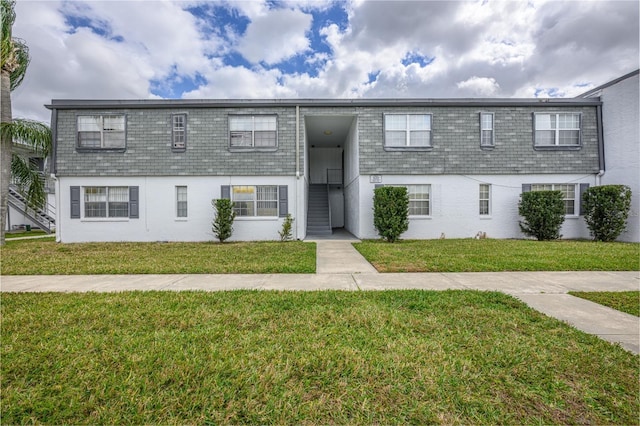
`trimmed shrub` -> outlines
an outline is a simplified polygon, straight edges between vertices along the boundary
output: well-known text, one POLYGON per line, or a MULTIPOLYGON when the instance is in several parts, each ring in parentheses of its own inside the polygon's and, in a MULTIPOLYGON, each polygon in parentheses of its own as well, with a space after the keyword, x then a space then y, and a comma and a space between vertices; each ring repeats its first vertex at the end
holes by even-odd
POLYGON ((282 229, 277 233, 279 233, 281 242, 284 242, 292 240, 292 229, 293 219, 291 215, 292 214, 287 214, 287 215, 282 225, 282 229))
POLYGON ((520 229, 527 235, 534 237, 538 240, 552 240, 560 238, 560 228, 565 218, 565 209, 562 192, 558 191, 533 191, 522 193, 519 205, 519 214, 525 219, 519 222, 520 229))
POLYGON ((215 217, 212 224, 212 229, 216 237, 221 243, 230 238, 233 232, 233 222, 235 218, 235 213, 233 210, 233 204, 231 200, 227 199, 216 199, 211 201, 215 211, 215 217))
POLYGON ((625 230, 628 216, 631 205, 632 191, 627 185, 605 185, 603 186, 591 187, 584 192, 582 199, 584 214, 584 218, 588 228, 596 241, 604 241, 608 242, 613 241, 625 230))
POLYGON ((380 236, 385 240, 389 242, 395 242, 408 228, 408 211, 409 201, 407 187, 394 187, 389 186, 374 189, 374 226, 380 236))

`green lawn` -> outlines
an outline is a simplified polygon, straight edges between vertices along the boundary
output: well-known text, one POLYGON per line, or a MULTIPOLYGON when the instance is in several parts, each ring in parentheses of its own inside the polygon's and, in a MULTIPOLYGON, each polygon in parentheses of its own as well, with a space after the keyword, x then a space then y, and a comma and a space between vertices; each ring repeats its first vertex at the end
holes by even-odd
POLYGON ((2 332, 0 336, 2 424, 368 424, 638 424, 640 357, 529 309, 516 299, 500 293, 465 291, 307 292, 265 292, 235 291, 210 293, 196 292, 55 293, 3 293, 2 298, 2 332))
POLYGON ((623 292, 569 292, 571 295, 592 301, 608 307, 640 317, 640 291, 625 291, 623 292))
POLYGON ((549 241, 476 239, 450 239, 448 240, 405 240, 392 244, 377 240, 369 240, 354 244, 357 250, 380 272, 480 272, 503 271, 525 271, 610 270, 615 271, 640 270, 640 243, 606 243, 587 241, 549 241))
POLYGON ((2 275, 101 274, 159 274, 180 273, 189 274, 212 273, 315 273, 315 243, 296 242, 204 243, 94 243, 60 244, 53 241, 31 240, 21 241, 8 241, 4 247, 0 248, 2 275))

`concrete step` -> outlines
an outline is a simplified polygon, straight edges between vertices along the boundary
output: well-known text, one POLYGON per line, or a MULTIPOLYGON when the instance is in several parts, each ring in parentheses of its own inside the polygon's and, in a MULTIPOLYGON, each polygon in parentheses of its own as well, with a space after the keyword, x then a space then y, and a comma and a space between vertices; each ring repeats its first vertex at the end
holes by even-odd
POLYGON ((329 217, 326 215, 322 216, 308 216, 307 218, 308 222, 314 222, 329 223, 329 217))
POLYGON ((317 236, 321 236, 332 235, 332 231, 331 230, 321 231, 313 231, 309 230, 307 231, 307 235, 308 237, 317 236))
POLYGON ((328 212, 322 213, 324 214, 312 213, 310 212, 307 216, 308 220, 312 219, 323 220, 328 220, 329 218, 328 212))
POLYGON ((328 225, 326 226, 307 226, 307 233, 316 233, 314 234, 320 233, 324 234, 329 233, 331 233, 331 229, 328 225))
POLYGON ((307 227, 322 228, 329 228, 329 224, 327 220, 326 222, 308 222, 307 227))

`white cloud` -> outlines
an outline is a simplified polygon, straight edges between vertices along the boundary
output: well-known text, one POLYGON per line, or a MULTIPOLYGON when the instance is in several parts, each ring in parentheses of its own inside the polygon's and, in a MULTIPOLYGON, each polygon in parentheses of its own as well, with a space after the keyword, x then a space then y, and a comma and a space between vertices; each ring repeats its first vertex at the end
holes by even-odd
POLYGON ((475 95, 485 96, 486 97, 493 96, 499 91, 500 87, 494 78, 480 77, 474 76, 466 80, 459 82, 456 84, 458 88, 468 92, 475 95))
POLYGON ((296 94, 278 85, 277 80, 281 77, 281 73, 277 70, 263 70, 259 71, 251 70, 241 67, 224 66, 220 68, 212 69, 204 74, 207 79, 209 84, 184 94, 184 98, 198 99, 235 98, 274 98, 291 97, 296 94))
POLYGON ((630 1, 489 1, 438 2, 337 0, 348 16, 348 22, 337 22, 320 14, 330 10, 330 0, 315 2, 288 0, 274 8, 270 0, 246 1, 223 0, 213 4, 228 8, 229 16, 238 16, 250 22, 245 32, 242 25, 221 24, 214 19, 219 11, 208 2, 191 1, 81 2, 37 0, 17 2, 14 35, 25 39, 30 48, 32 59, 25 82, 12 94, 15 114, 48 121, 49 112, 41 106, 54 98, 150 98, 155 87, 170 88, 162 93, 192 98, 379 97, 429 97, 492 96, 511 97, 574 96, 639 67, 638 26, 638 2, 630 1), (100 28, 94 31, 87 27, 74 30, 65 19, 67 13, 100 28), (251 67, 230 66, 228 53, 238 52, 251 63, 251 67), (406 61, 412 51, 430 59, 429 65, 406 61), (194 16, 186 7, 206 5, 208 15, 194 16), (314 35, 321 15, 327 26, 314 35), (326 48, 314 50, 320 39, 326 48), (290 69, 295 64, 304 64, 305 69, 290 69), (199 86, 184 84, 196 80, 199 86), (369 82, 372 73, 377 80, 369 82))
POLYGON ((108 24, 114 36, 119 36, 124 39, 123 44, 131 47, 141 59, 148 64, 154 73, 153 78, 165 78, 174 71, 181 75, 193 75, 206 64, 205 51, 218 51, 220 42, 210 36, 206 36, 199 32, 196 18, 188 12, 182 9, 183 3, 159 2, 134 2, 127 2, 124 8, 121 4, 110 2, 88 2, 90 9, 88 16, 98 16, 108 24))
POLYGON ((275 64, 298 54, 308 51, 310 43, 305 33, 310 29, 312 19, 311 15, 295 10, 282 9, 271 11, 266 14, 257 17, 250 23, 244 36, 240 41, 237 50, 248 60, 253 63, 264 62, 268 64, 275 64))

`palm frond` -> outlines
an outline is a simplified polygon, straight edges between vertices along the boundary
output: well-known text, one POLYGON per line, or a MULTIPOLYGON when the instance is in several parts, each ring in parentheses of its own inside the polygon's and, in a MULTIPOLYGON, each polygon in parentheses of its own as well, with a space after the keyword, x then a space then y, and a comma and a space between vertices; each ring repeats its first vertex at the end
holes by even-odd
POLYGON ((0 9, 2 22, 2 26, 0 44, 0 51, 1 69, 3 73, 8 73, 10 78, 10 90, 12 91, 21 84, 25 76, 30 60, 28 47, 23 40, 12 37, 12 27, 15 21, 16 16, 15 11, 15 1, 11 0, 0 0, 0 9))
POLYGON ((11 0, 0 0, 0 8, 2 27, 1 38, 0 42, 1 52, 0 58, 2 62, 2 69, 5 69, 5 61, 11 56, 12 46, 12 28, 16 17, 14 8, 15 2, 11 0))
POLYGON ((46 157, 50 154, 52 147, 52 133, 50 128, 45 124, 37 121, 25 119, 15 119, 9 123, 0 123, 0 133, 3 137, 7 137, 11 138, 13 142, 25 145, 32 149, 37 153, 46 157))
POLYGON ((47 197, 45 189, 45 184, 44 175, 31 165, 28 158, 23 158, 13 153, 12 158, 11 169, 12 175, 18 187, 19 191, 24 197, 28 206, 32 208, 42 208, 46 205, 47 197))
POLYGON ((13 68, 10 74, 10 90, 12 91, 21 84, 25 76, 30 60, 28 47, 23 40, 14 38, 12 39, 13 53, 13 68))

